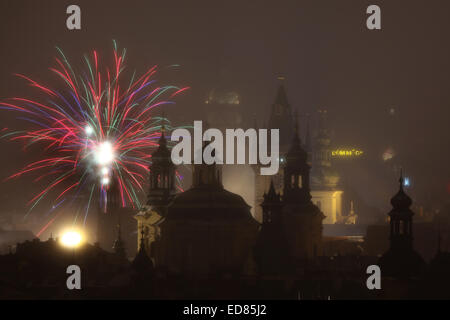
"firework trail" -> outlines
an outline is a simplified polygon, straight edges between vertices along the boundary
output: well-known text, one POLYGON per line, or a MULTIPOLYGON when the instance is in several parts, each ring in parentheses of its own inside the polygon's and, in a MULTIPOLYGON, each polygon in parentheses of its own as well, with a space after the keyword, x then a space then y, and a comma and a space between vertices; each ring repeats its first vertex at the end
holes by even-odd
MULTIPOLYGON (((46 156, 30 163, 7 179, 17 178, 27 174, 37 174, 36 182, 45 181, 45 186, 28 202, 30 209, 27 214, 45 197, 53 196, 52 200, 59 205, 62 200, 70 197, 75 198, 80 192, 89 194, 85 210, 87 216, 93 197, 97 197, 106 211, 108 189, 112 184, 119 190, 121 206, 140 207, 138 193, 143 190, 143 185, 151 159, 151 150, 158 146, 162 118, 152 116, 152 109, 174 103, 171 99, 189 88, 173 86, 159 86, 154 78, 158 66, 154 66, 138 77, 135 72, 128 80, 124 80, 123 74, 126 49, 120 55, 114 42, 113 58, 115 62, 111 68, 102 64, 97 51, 83 57, 87 68, 84 73, 77 74, 61 50, 57 48, 56 67, 49 69, 62 81, 58 86, 60 90, 45 86, 24 75, 17 74, 40 92, 42 99, 32 99, 16 97, 0 103, 0 109, 18 112, 27 125, 26 130, 3 133, 3 136, 12 141, 24 141, 26 146, 37 144, 43 147, 46 156)), ((56 214, 39 233, 41 233, 57 218, 56 214)))

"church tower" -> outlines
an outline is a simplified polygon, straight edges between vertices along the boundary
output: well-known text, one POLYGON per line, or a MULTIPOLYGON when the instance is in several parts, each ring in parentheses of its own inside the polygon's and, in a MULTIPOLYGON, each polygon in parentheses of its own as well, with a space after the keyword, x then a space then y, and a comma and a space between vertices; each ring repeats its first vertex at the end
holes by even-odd
POLYGON ((417 275, 423 270, 425 263, 418 253, 413 248, 413 213, 410 208, 412 201, 410 197, 404 192, 403 187, 404 181, 402 173, 399 180, 399 190, 395 196, 391 199, 391 204, 393 208, 388 214, 390 219, 390 249, 380 258, 379 262, 383 275, 401 278, 417 275))
POLYGON ((284 185, 283 200, 284 206, 283 210, 284 224, 288 241, 291 251, 292 257, 298 262, 304 262, 313 259, 320 254, 322 246, 322 221, 325 217, 318 207, 313 204, 311 200, 309 175, 310 167, 307 162, 307 152, 302 148, 298 130, 298 124, 296 121, 292 142, 286 157, 286 162, 284 170, 284 185))
POLYGON ((311 198, 310 192, 309 177, 310 167, 307 162, 307 153, 301 146, 301 142, 299 136, 298 123, 296 120, 294 129, 294 133, 291 145, 287 154, 286 155, 286 164, 284 168, 284 185, 283 200, 286 202, 309 202, 311 198))
POLYGON ((175 167, 171 159, 171 153, 167 146, 167 141, 165 135, 165 128, 162 124, 158 148, 152 155, 152 162, 149 168, 149 189, 147 205, 142 208, 134 217, 139 222, 137 227, 142 233, 142 239, 138 241, 138 249, 142 248, 142 243, 145 244, 144 248, 149 256, 153 258, 157 254, 152 250, 154 247, 154 243, 158 238, 160 230, 159 224, 167 213, 168 206, 176 196, 175 181, 175 167))
POLYGON ((163 216, 166 214, 167 206, 173 199, 176 193, 175 184, 175 167, 171 159, 171 153, 167 146, 167 141, 165 137, 165 128, 163 124, 161 131, 161 136, 159 140, 159 147, 152 155, 152 163, 150 167, 150 171, 148 200, 147 204, 155 209, 159 214, 163 216))
POLYGON ((283 211, 282 213, 283 203, 281 197, 275 190, 273 182, 271 182, 268 193, 264 195, 264 200, 261 206, 263 210, 263 220, 254 251, 254 256, 258 269, 259 275, 280 275, 288 273, 293 270, 293 265, 290 257, 289 246, 285 234, 283 222, 283 211))

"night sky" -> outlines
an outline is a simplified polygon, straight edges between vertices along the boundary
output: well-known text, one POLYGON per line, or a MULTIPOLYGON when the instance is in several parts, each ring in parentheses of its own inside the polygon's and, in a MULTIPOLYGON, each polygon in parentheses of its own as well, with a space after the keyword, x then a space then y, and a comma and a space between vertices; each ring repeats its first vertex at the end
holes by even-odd
MULTIPOLYGON (((345 181, 370 204, 384 210, 389 209, 389 199, 396 192, 398 175, 393 164, 403 167, 413 184, 409 191, 415 202, 436 204, 448 201, 450 190, 449 149, 450 89, 450 21, 448 17, 449 1, 332 1, 272 1, 268 3, 253 1, 61 1, 3 0, 0 4, 0 38, 1 46, 0 99, 33 94, 24 81, 14 77, 13 73, 23 73, 45 83, 56 84, 55 77, 47 68, 54 66, 55 46, 60 46, 75 65, 80 64, 82 55, 96 48, 104 58, 111 58, 112 39, 116 39, 121 48, 127 48, 127 65, 130 69, 145 70, 156 63, 161 67, 158 79, 179 85, 190 86, 191 90, 177 100, 177 105, 166 109, 169 117, 177 124, 191 124, 194 119, 202 119, 204 96, 216 85, 224 85, 239 92, 242 97, 242 113, 250 117, 256 114, 260 122, 266 120, 278 86, 277 75, 283 74, 290 103, 302 113, 312 113, 319 108, 329 109, 329 124, 333 132, 333 143, 337 146, 354 146, 365 150, 364 159, 344 160, 337 164, 345 174, 345 181), (82 14, 82 31, 69 31, 66 27, 66 7, 71 4, 80 5, 82 14), (381 7, 382 30, 370 31, 366 28, 366 7, 374 3, 381 7), (397 152, 391 164, 383 162, 381 155, 390 146, 397 152), (179 63, 180 67, 174 70, 163 67, 179 63), (391 108, 395 109, 395 115, 388 113, 391 108)), ((0 214, 23 210, 26 202, 38 187, 25 178, 17 181, 1 183, 0 214)), ((2 151, 0 180, 22 167, 38 150, 22 153, 20 143, 0 141, 2 151)), ((13 114, 1 110, 0 127, 17 128, 18 123, 13 114)))

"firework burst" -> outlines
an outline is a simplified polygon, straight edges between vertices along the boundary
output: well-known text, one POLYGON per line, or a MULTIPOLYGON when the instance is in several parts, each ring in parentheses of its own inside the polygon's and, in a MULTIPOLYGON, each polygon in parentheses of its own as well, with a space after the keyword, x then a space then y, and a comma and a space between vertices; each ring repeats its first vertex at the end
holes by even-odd
MULTIPOLYGON (((61 50, 57 48, 56 67, 49 69, 63 82, 59 84, 61 91, 41 84, 24 75, 17 74, 40 91, 41 99, 12 98, 0 103, 0 109, 22 113, 20 119, 25 121, 27 129, 21 131, 9 132, 2 136, 14 141, 25 141, 26 145, 41 144, 44 148, 46 156, 30 163, 7 179, 15 178, 34 173, 38 176, 34 181, 50 181, 29 201, 30 211, 46 196, 52 195, 56 207, 71 195, 72 199, 83 190, 88 195, 84 223, 93 197, 97 197, 105 210, 108 202, 107 191, 113 185, 119 192, 122 206, 140 207, 138 193, 143 190, 143 185, 151 159, 151 150, 158 146, 158 138, 160 134, 161 118, 153 116, 152 109, 174 103, 171 99, 187 89, 174 86, 159 86, 154 78, 158 66, 154 66, 138 77, 135 72, 127 81, 123 75, 126 49, 119 54, 114 41, 113 57, 115 62, 111 68, 102 64, 96 50, 84 57, 86 68, 85 72, 78 75, 61 50)), ((56 219, 56 215, 46 224, 45 229, 56 219)))

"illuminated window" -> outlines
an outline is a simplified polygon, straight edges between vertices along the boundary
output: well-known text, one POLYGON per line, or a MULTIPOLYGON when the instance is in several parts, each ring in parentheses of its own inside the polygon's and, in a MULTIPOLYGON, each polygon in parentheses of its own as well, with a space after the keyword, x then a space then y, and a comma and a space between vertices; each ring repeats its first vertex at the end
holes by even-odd
POLYGON ((302 188, 302 177, 300 174, 298 177, 298 187, 301 188, 302 188))

